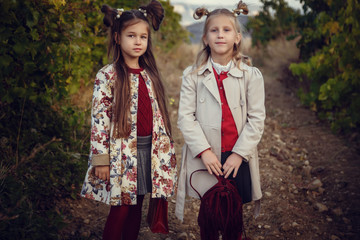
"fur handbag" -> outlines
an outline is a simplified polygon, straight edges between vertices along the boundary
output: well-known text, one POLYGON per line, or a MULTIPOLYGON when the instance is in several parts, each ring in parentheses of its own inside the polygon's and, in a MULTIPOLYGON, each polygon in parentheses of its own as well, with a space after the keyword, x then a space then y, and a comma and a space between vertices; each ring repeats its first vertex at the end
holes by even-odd
MULTIPOLYGON (((201 203, 198 218, 198 223, 200 228, 201 240, 219 240, 219 233, 221 234, 223 240, 236 240, 241 239, 243 229, 242 206, 242 200, 240 196, 233 180, 230 180, 223 177, 214 175, 217 179, 219 181, 202 196, 200 194, 193 186, 191 180, 194 173, 201 171, 208 171, 205 169, 201 169, 193 172, 190 177, 190 185, 199 196, 201 203)), ((246 234, 244 234, 246 240, 246 234)))

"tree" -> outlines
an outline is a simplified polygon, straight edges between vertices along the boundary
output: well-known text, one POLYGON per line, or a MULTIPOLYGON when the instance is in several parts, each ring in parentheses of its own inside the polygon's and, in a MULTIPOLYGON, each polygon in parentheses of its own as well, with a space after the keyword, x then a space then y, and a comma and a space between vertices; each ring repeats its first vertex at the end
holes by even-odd
POLYGON ((289 36, 295 33, 297 20, 300 16, 299 11, 291 8, 288 5, 284 0, 260 0, 263 4, 262 10, 260 11, 258 15, 249 19, 248 27, 251 31, 253 45, 266 45, 270 40, 275 39, 281 36, 289 36))

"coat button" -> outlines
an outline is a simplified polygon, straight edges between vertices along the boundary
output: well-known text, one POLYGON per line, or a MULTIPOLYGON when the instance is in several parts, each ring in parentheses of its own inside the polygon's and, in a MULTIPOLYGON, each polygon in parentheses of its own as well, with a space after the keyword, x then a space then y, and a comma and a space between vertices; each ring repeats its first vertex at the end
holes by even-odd
POLYGON ((200 101, 202 104, 205 100, 206 99, 202 97, 201 99, 200 97, 200 101))
POLYGON ((243 106, 245 105, 245 101, 243 100, 241 100, 240 105, 243 106))

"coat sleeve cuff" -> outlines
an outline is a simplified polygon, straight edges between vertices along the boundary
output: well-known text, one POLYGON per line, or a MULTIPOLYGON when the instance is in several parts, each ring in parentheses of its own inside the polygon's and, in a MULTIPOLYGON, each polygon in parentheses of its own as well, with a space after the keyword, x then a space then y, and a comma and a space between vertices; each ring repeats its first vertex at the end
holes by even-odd
POLYGON ((195 157, 200 158, 201 158, 201 156, 206 150, 210 150, 212 148, 208 148, 204 150, 195 157))
POLYGON ((237 154, 241 156, 243 159, 243 161, 248 162, 249 162, 250 156, 250 154, 245 154, 241 152, 237 151, 233 149, 232 152, 237 154))
POLYGON ((110 165, 110 155, 108 154, 99 154, 97 155, 93 155, 91 158, 92 162, 92 166, 109 165, 110 165))

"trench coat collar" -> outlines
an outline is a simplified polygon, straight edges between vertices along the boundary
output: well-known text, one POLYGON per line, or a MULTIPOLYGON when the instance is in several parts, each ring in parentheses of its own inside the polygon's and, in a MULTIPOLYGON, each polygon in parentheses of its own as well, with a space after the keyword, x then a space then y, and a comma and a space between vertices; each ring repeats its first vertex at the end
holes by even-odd
MULTIPOLYGON (((243 77, 243 70, 240 70, 243 69, 243 62, 240 63, 240 69, 238 67, 237 68, 235 63, 232 59, 232 65, 230 69, 228 74, 236 78, 240 78, 243 77)), ((211 62, 210 57, 209 57, 206 63, 202 66, 201 67, 198 71, 198 75, 202 75, 207 71, 209 71, 211 73, 213 73, 213 67, 211 62)))

